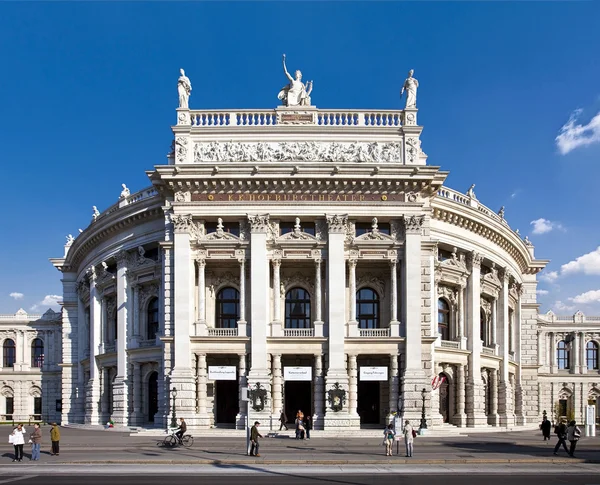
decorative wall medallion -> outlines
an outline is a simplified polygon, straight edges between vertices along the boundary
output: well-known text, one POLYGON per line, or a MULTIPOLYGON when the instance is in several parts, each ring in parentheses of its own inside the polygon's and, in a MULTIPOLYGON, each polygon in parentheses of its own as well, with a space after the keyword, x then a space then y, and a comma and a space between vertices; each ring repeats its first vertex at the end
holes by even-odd
POLYGON ((260 383, 256 383, 254 388, 248 390, 248 396, 250 400, 253 410, 259 412, 264 410, 266 404, 267 398, 267 391, 260 383))
POLYGON ((346 391, 341 386, 338 382, 334 383, 332 388, 328 390, 328 401, 331 409, 335 412, 341 411, 346 403, 346 391))

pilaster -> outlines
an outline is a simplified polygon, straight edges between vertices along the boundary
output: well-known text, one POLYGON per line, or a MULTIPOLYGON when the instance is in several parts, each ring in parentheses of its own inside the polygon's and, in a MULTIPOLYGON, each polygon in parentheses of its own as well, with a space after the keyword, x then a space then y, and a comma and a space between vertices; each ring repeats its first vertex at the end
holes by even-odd
POLYGON ((273 422, 277 422, 284 406, 283 397, 283 382, 282 373, 281 354, 273 354, 272 357, 272 418, 273 422))
POLYGON ((498 307, 499 332, 498 336, 499 354, 502 359, 500 363, 498 404, 499 422, 500 426, 508 426, 515 421, 512 415, 509 411, 512 405, 512 397, 511 388, 508 384, 509 378, 509 363, 510 337, 509 328, 509 309, 508 305, 509 301, 509 274, 507 269, 502 269, 498 274, 500 278, 502 285, 498 301, 498 307))
POLYGON ((322 354, 317 354, 315 357, 315 373, 313 382, 314 388, 314 409, 313 424, 316 429, 323 429, 324 425, 325 405, 323 366, 323 358, 322 354))
POLYGON ((90 375, 88 383, 86 385, 86 403, 85 424, 99 424, 100 388, 100 379, 99 370, 96 358, 97 354, 98 356, 101 337, 101 305, 99 292, 96 286, 97 278, 96 270, 93 265, 89 271, 89 279, 90 287, 89 291, 90 305, 90 375))
POLYGON ((117 273, 116 277, 117 291, 117 332, 115 345, 117 352, 117 373, 114 384, 113 391, 113 417, 115 424, 124 426, 128 424, 128 376, 127 353, 127 345, 128 341, 127 334, 128 309, 129 303, 127 296, 128 292, 127 281, 127 253, 123 251, 117 255, 117 273))
POLYGON ((456 373, 455 376, 456 408, 455 414, 452 420, 456 426, 463 427, 467 425, 467 417, 465 411, 465 367, 459 364, 455 366, 456 373))

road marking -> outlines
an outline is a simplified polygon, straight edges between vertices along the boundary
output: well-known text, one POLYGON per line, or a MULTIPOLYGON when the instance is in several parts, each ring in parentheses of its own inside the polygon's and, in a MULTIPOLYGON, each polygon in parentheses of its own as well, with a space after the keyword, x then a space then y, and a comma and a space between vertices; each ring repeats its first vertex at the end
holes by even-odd
POLYGON ((38 476, 36 475, 27 475, 29 476, 18 477, 7 479, 0 480, 0 484, 8 483, 13 482, 29 479, 35 478, 38 476))

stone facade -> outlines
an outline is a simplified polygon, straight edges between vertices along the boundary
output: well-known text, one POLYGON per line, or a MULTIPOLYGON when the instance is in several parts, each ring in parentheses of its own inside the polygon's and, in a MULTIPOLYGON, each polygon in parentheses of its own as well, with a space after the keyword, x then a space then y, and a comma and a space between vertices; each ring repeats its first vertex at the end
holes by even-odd
POLYGON ((418 424, 424 411, 430 426, 513 426, 540 419, 537 397, 542 381, 538 371, 538 309, 535 297, 536 275, 548 261, 535 259, 533 246, 511 229, 503 216, 479 203, 472 189, 465 195, 442 185, 448 173, 428 164, 421 142, 416 108, 399 111, 321 110, 311 107, 310 121, 284 109, 255 111, 209 111, 178 108, 173 152, 150 172, 151 188, 125 196, 98 216, 65 250, 65 257, 51 259, 63 275, 63 422, 103 423, 111 417, 119 424, 166 426, 174 413, 185 417, 190 427, 243 427, 248 416, 274 428, 283 409, 292 421, 298 408, 313 415, 316 429, 349 428, 387 423, 396 413, 418 424), (243 400, 244 389, 249 388, 250 402, 243 400))
POLYGON ((0 368, 0 421, 13 423, 22 422, 43 421, 47 422, 60 421, 62 400, 60 363, 62 350, 61 325, 61 315, 50 310, 42 315, 28 314, 21 308, 15 315, 0 315, 0 344, 3 352, 0 368))

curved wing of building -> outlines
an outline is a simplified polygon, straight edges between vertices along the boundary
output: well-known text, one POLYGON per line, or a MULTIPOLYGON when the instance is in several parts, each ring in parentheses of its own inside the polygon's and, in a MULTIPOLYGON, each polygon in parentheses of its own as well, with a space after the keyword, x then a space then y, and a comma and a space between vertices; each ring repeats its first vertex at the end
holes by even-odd
POLYGON ((115 205, 94 216, 88 228, 66 246, 66 256, 51 261, 64 274, 63 331, 62 421, 98 424, 112 418, 117 424, 166 426, 175 414, 193 427, 243 427, 247 415, 276 427, 283 415, 292 422, 300 411, 313 416, 316 430, 386 424, 394 415, 428 426, 512 426, 538 420, 541 410, 536 275, 548 262, 535 258, 533 245, 513 231, 503 217, 480 203, 471 187, 465 195, 443 185, 448 173, 429 163, 422 149, 416 107, 403 110, 321 110, 309 105, 268 110, 177 110, 173 150, 166 163, 148 172, 152 187, 133 194, 125 193, 115 205))

